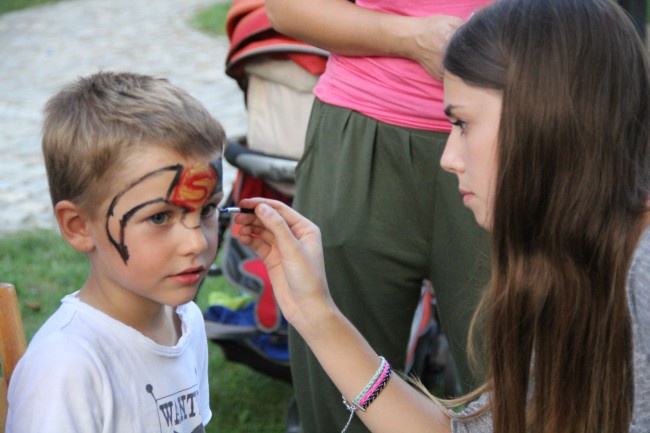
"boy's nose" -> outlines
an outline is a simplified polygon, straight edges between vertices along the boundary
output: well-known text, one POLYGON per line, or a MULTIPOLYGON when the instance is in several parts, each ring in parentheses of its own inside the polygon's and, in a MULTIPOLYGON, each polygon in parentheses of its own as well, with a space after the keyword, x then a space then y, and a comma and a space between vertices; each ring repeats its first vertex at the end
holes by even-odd
POLYGON ((186 210, 183 214, 181 221, 182 225, 189 229, 198 229, 201 225, 201 215, 200 211, 195 211, 191 212, 186 210))
POLYGON ((183 227, 187 230, 183 230, 183 238, 182 243, 185 247, 184 252, 189 253, 198 254, 207 250, 208 242, 202 225, 200 212, 188 212, 184 217, 182 223, 183 227))

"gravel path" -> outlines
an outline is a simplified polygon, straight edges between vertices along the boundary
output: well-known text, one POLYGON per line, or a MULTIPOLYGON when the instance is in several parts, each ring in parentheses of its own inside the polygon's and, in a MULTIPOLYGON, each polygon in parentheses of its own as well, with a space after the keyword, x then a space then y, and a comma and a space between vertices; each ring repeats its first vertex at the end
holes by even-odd
MULTIPOLYGON (((0 16, 0 234, 24 229, 55 228, 40 147, 40 131, 43 107, 48 98, 62 86, 78 77, 102 70, 131 71, 165 77, 200 100, 223 125, 228 135, 244 134, 246 127, 246 115, 242 94, 235 82, 224 74, 224 61, 228 47, 228 38, 207 36, 190 28, 187 21, 200 8, 213 4, 216 0, 65 0, 0 16)), ((234 170, 226 168, 226 181, 231 182, 234 170)))

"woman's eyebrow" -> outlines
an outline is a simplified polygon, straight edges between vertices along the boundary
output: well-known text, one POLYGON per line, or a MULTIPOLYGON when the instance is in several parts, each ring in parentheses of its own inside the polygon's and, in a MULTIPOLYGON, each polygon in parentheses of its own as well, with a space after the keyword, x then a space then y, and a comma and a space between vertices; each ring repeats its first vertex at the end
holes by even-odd
POLYGON ((449 104, 445 106, 444 110, 444 114, 448 117, 453 117, 453 112, 455 108, 453 105, 449 104))

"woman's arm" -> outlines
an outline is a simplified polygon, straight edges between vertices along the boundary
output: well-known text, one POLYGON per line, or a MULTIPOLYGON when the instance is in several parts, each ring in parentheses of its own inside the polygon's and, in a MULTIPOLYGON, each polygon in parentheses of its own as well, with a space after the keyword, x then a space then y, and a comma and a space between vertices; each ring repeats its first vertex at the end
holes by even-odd
POLYGON ((410 17, 383 13, 359 7, 345 0, 265 0, 267 14, 275 29, 282 33, 337 54, 351 56, 392 56, 408 58, 420 63, 433 77, 441 78, 441 59, 450 36, 462 22, 461 18, 444 15, 434 15, 426 17, 410 17))
MULTIPOLYGON (((380 363, 379 357, 355 328, 340 312, 330 297, 325 276, 319 228, 283 203, 262 199, 246 199, 239 204, 243 207, 256 207, 255 214, 241 214, 236 217, 238 223, 242 224, 239 235, 242 243, 250 246, 263 259, 272 282, 276 299, 286 318, 298 331, 308 344, 327 373, 348 401, 352 402, 359 392, 363 390, 376 371, 380 363)), ((445 433, 450 432, 450 421, 447 413, 396 375, 392 375, 385 388, 365 412, 355 411, 372 432, 393 432, 397 431, 445 433)), ((345 407, 341 403, 341 410, 346 411, 345 407)))

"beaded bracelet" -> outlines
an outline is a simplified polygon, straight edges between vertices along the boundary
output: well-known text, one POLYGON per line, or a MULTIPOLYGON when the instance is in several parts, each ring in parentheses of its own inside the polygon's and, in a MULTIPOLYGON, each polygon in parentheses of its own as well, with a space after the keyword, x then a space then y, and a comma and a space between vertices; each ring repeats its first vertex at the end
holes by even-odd
POLYGON ((345 433, 349 426, 356 410, 360 410, 364 412, 370 404, 374 401, 385 386, 392 373, 391 367, 384 357, 380 357, 381 363, 375 374, 364 389, 356 397, 350 405, 343 395, 342 397, 342 401, 348 411, 350 412, 350 416, 341 433, 345 433))

